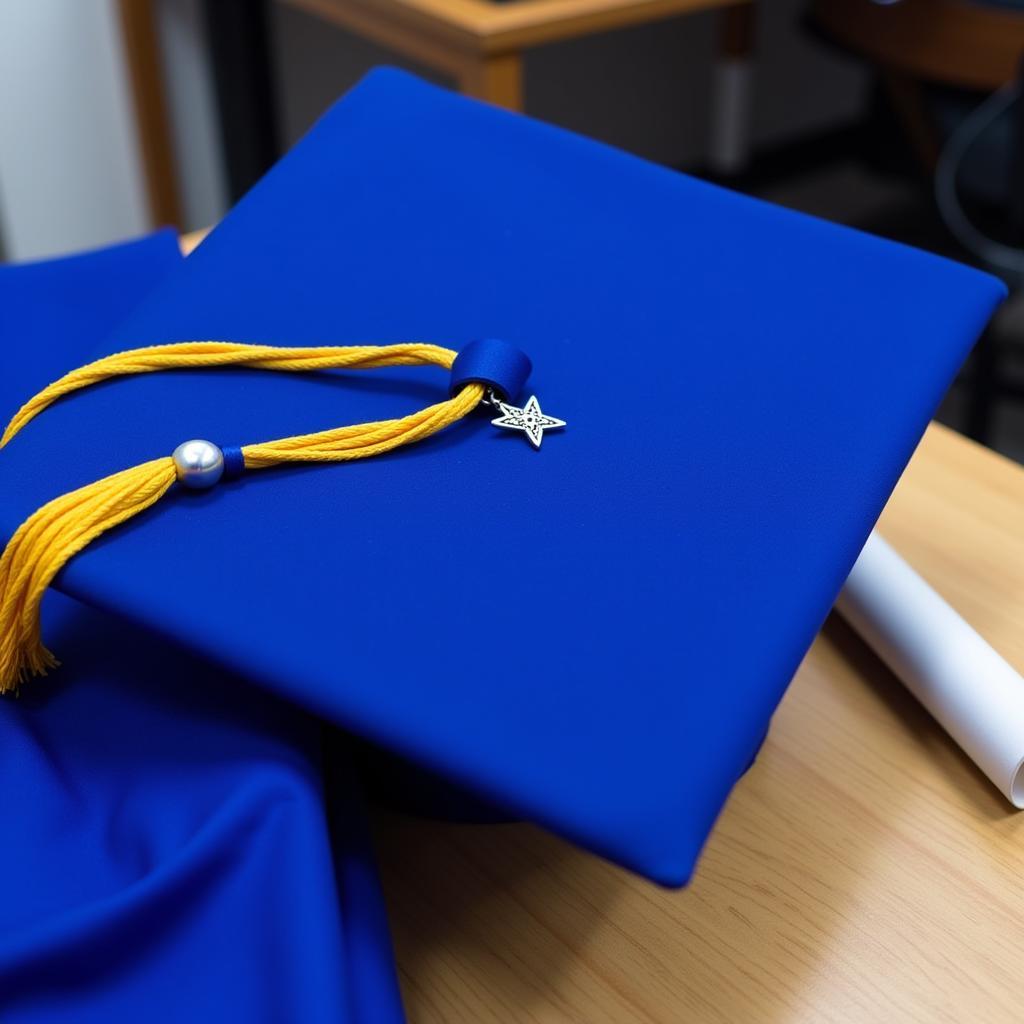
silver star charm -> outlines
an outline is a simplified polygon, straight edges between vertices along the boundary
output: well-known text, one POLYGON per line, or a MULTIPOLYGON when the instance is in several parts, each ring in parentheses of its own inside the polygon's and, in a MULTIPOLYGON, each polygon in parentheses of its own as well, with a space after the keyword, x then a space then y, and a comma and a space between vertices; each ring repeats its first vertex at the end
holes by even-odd
POLYGON ((567 426, 565 421, 543 414, 536 396, 531 396, 523 408, 519 408, 500 401, 495 402, 503 415, 491 421, 494 426, 524 432, 534 448, 540 448, 544 431, 567 426))

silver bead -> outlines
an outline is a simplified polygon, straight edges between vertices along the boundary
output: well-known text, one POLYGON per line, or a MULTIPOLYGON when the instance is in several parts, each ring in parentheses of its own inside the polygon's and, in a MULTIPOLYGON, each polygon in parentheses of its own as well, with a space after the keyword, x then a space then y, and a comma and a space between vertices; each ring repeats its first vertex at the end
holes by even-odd
POLYGON ((190 440, 179 445, 174 451, 172 456, 175 466, 178 481, 186 488, 198 490, 213 487, 220 479, 224 470, 224 459, 221 449, 209 441, 201 440, 190 440))

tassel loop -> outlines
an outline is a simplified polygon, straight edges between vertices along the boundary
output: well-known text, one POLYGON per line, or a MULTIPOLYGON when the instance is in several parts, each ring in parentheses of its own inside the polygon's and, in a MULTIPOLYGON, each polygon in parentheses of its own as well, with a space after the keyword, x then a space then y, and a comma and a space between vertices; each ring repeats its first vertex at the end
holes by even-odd
POLYGON ((329 369, 369 369, 396 366, 434 365, 450 370, 457 354, 453 350, 425 343, 408 343, 386 346, 328 346, 296 348, 215 341, 197 341, 151 346, 115 353, 73 370, 39 392, 19 409, 0 438, 0 448, 4 447, 28 422, 60 398, 97 383, 119 376, 182 369, 205 369, 238 366, 274 371, 307 372, 329 369))
MULTIPOLYGON (((48 502, 23 523, 0 556, 0 693, 15 691, 30 675, 42 675, 59 663, 40 638, 40 607, 45 590, 67 561, 101 535, 157 503, 177 481, 185 488, 205 488, 249 470, 299 462, 340 462, 372 457, 428 437, 467 416, 485 398, 484 384, 467 382, 453 397, 404 417, 335 428, 319 432, 243 446, 220 447, 204 441, 186 441, 170 456, 159 458, 111 475, 48 502)), ((343 346, 293 349, 271 346, 208 341, 154 346, 119 353, 72 371, 31 398, 15 415, 0 438, 1 449, 36 416, 64 396, 110 377, 174 369, 243 366, 267 370, 296 372, 327 369, 361 369, 428 364, 450 369, 457 354, 452 350, 418 342, 388 346, 343 346)))

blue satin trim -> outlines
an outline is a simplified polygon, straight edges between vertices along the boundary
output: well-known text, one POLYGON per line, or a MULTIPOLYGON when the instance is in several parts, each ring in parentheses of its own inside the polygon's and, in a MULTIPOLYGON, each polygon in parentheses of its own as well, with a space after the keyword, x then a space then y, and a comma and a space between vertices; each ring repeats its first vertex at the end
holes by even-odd
POLYGON ((245 471, 245 462, 240 445, 221 446, 224 464, 222 480, 227 481, 238 479, 245 471))
POLYGON ((532 363, 525 353, 509 343, 495 337, 470 341, 459 353, 452 367, 451 373, 450 394, 454 395, 468 383, 483 383, 494 389, 500 397, 509 401, 514 401, 532 372, 532 363))

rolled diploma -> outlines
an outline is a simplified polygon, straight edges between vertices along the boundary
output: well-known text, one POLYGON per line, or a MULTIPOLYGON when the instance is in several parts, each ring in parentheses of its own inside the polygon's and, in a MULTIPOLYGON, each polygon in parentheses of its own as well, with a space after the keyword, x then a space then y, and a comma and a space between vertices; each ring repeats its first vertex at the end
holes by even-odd
POLYGON ((835 607, 1016 808, 1024 805, 1024 679, 876 533, 871 534, 838 599, 835 607))

